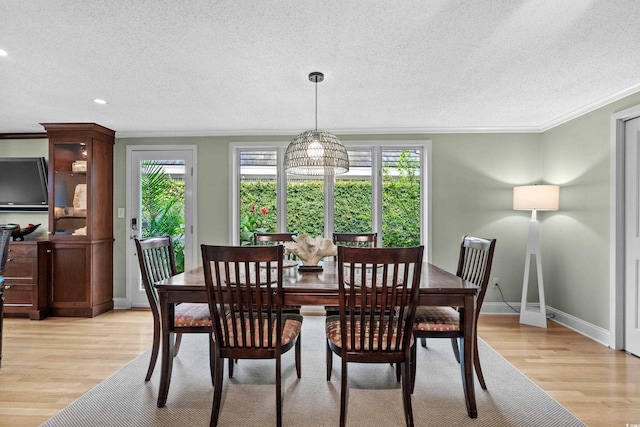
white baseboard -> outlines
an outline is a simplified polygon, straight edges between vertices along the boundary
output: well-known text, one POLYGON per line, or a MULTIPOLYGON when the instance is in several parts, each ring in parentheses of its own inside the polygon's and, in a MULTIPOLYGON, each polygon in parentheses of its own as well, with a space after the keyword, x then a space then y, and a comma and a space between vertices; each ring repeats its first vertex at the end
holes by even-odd
MULTIPOLYGON (((601 344, 608 347, 610 340, 610 333, 609 331, 580 319, 551 307, 547 306, 546 309, 549 319, 601 344)), ((519 311, 517 312, 502 302, 484 302, 480 314, 519 315, 520 303, 509 303, 510 306, 519 311)), ((531 304, 532 308, 536 304, 531 304)))
POLYGON ((131 307, 130 301, 129 303, 126 298, 115 298, 113 299, 114 303, 114 309, 130 309, 131 307))

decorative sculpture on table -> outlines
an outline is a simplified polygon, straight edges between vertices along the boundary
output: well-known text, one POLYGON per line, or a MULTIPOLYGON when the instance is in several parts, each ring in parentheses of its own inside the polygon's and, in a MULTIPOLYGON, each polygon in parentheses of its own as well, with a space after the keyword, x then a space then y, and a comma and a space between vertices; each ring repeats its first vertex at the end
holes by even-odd
POLYGON ((301 261, 303 265, 299 267, 299 271, 322 271, 322 267, 318 265, 321 259, 327 256, 337 256, 337 247, 332 241, 321 236, 314 237, 305 234, 297 236, 292 236, 295 242, 284 242, 286 254, 295 254, 301 261))

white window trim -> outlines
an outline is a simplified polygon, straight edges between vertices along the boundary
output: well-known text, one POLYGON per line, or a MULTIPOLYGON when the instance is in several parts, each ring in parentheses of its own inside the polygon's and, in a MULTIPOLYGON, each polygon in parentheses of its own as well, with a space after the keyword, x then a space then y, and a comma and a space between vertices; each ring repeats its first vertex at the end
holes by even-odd
MULTIPOLYGON (((342 141, 348 149, 372 149, 372 185, 373 189, 372 200, 372 227, 374 232, 378 232, 381 239, 382 220, 381 216, 382 172, 380 165, 381 152, 386 149, 419 149, 422 154, 420 159, 421 213, 421 242, 425 247, 424 260, 430 260, 431 248, 431 223, 432 211, 431 207, 432 187, 431 173, 432 169, 432 140, 392 140, 366 141, 342 141)), ((239 151, 253 149, 278 151, 278 158, 283 159, 288 142, 230 142, 230 192, 229 196, 230 204, 230 230, 229 240, 231 244, 238 245, 240 240, 239 231, 239 212, 240 160, 239 151)), ((333 193, 333 177, 325 177, 325 238, 331 238, 333 230, 333 198, 327 197, 333 193)), ((277 203, 278 217, 278 230, 282 231, 286 230, 286 197, 278 197, 277 203)), ((282 162, 278 162, 276 176, 277 194, 286 194, 286 175, 283 169, 282 162)))

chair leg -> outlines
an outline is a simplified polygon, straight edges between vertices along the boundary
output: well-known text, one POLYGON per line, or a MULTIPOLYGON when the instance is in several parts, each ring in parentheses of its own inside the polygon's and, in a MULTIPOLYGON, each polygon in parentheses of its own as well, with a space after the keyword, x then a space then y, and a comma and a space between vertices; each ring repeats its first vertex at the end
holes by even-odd
POLYGON ((282 393, 281 370, 281 353, 276 358, 276 423, 277 427, 282 427, 282 393))
POLYGON ((477 377, 480 383, 482 389, 486 390, 487 388, 482 371, 480 363, 479 355, 477 345, 477 338, 476 336, 476 340, 474 343, 474 366, 476 374, 477 377))
POLYGON ((347 364, 345 358, 342 358, 341 389, 341 394, 340 417, 340 427, 345 427, 346 425, 347 414, 348 400, 348 391, 347 364))
POLYGON ((174 357, 176 357, 178 353, 180 346, 182 337, 182 333, 177 332, 175 335, 174 352, 174 357))
POLYGON ((232 378, 234 373, 234 359, 230 358, 228 359, 229 371, 229 378, 232 378))
POLYGON ((149 364, 145 379, 145 382, 149 381, 153 373, 155 365, 156 365, 159 352, 160 342, 160 328, 159 324, 155 323, 154 326, 153 342, 152 346, 152 350, 149 364))
POLYGON ((453 351, 457 362, 460 363, 460 356, 458 342, 458 338, 451 338, 451 342, 453 351))
POLYGON ((215 386, 215 380, 216 360, 214 356, 215 354, 215 343, 211 334, 209 337, 209 345, 210 367, 210 372, 212 384, 213 385, 215 386))
POLYGON ((220 356, 219 351, 216 346, 214 354, 214 363, 216 367, 215 372, 214 391, 212 409, 210 423, 210 427, 214 427, 217 426, 221 403, 222 391, 223 378, 224 364, 224 360, 220 356))
POLYGON ((406 361, 401 363, 402 369, 402 388, 403 402, 405 417, 406 427, 413 427, 414 423, 412 409, 411 396, 413 388, 411 378, 411 370, 410 366, 412 361, 406 361))
POLYGON ((326 376, 327 381, 331 381, 332 369, 332 353, 333 353, 327 341, 326 346, 326 365, 327 371, 326 376))
POLYGON ((410 367, 411 383, 411 394, 413 394, 415 387, 415 383, 417 367, 417 343, 414 343, 414 344, 411 349, 410 367))
POLYGON ((299 334, 295 347, 295 360, 297 377, 300 379, 301 377, 301 337, 299 334))
POLYGON ((401 365, 400 363, 396 363, 395 365, 396 371, 396 378, 397 382, 400 382, 401 380, 401 365))

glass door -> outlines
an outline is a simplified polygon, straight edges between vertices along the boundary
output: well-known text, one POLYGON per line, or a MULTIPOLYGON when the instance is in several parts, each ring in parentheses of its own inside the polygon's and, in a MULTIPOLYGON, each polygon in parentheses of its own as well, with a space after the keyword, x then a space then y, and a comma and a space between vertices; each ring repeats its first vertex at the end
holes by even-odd
POLYGON ((196 267, 196 259, 194 222, 196 205, 193 197, 195 182, 193 172, 194 153, 187 149, 163 149, 159 150, 137 149, 130 151, 130 165, 129 170, 130 178, 127 223, 129 238, 128 253, 127 280, 132 307, 148 307, 148 300, 141 283, 140 273, 134 239, 171 235, 178 272, 196 267))

